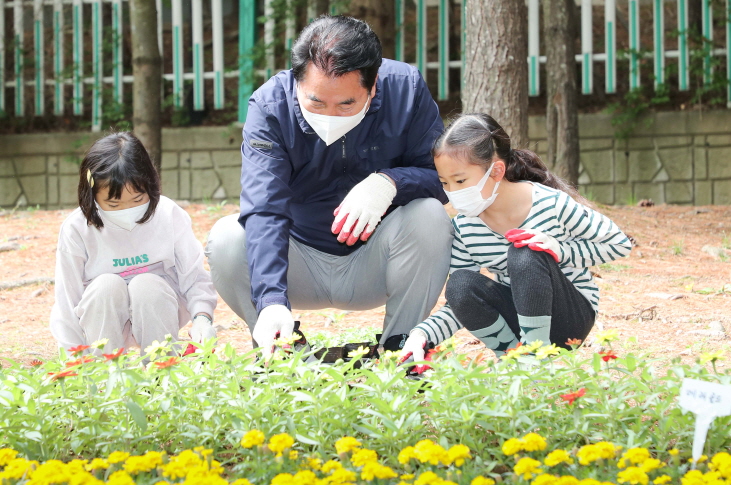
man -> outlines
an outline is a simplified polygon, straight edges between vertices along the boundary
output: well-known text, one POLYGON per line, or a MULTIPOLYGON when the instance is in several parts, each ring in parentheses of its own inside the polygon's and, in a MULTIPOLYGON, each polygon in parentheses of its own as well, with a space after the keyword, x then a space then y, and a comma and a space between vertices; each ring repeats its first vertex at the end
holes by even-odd
POLYGON ((293 330, 292 306, 300 309, 339 308, 359 311, 386 305, 382 344, 390 335, 407 334, 432 311, 443 286, 449 267, 452 226, 441 204, 447 201, 435 171, 430 151, 433 142, 444 128, 438 110, 419 72, 407 64, 382 59, 380 41, 367 24, 352 18, 323 16, 305 27, 292 48, 292 70, 278 73, 252 95, 243 134, 240 215, 221 218, 210 231, 207 249, 214 284, 225 302, 249 325, 254 342, 268 355, 277 336, 289 337, 293 330))

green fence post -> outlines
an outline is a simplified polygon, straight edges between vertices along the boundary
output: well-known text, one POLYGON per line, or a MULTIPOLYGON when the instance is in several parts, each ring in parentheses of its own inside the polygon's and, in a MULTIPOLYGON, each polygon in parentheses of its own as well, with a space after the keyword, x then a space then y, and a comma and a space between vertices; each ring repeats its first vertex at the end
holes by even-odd
POLYGON ((679 90, 684 91, 689 89, 689 60, 688 37, 688 7, 687 0, 678 0, 677 8, 678 14, 678 47, 679 69, 678 78, 679 90))
POLYGON ((427 57, 426 12, 427 7, 426 0, 416 0, 417 16, 417 38, 416 47, 417 67, 421 73, 425 81, 427 77, 427 57))
POLYGON ((630 56, 629 62, 630 64, 630 89, 635 89, 640 87, 640 53, 639 24, 639 0, 629 0, 629 32, 630 56))
POLYGON ((102 40, 103 36, 102 29, 102 0, 95 0, 92 4, 92 50, 93 72, 92 99, 92 132, 101 132, 102 97, 103 83, 103 50, 102 40))
POLYGON ((605 0, 605 50, 606 54, 605 65, 605 90, 607 94, 616 93, 616 5, 615 0, 605 0))
POLYGON ((15 115, 20 117, 24 116, 24 90, 23 67, 24 62, 23 55, 23 39, 24 35, 23 16, 23 6, 22 1, 16 1, 14 7, 14 55, 15 61, 14 65, 15 77, 15 115))
POLYGON ((256 0, 239 0, 239 71, 238 122, 244 123, 247 115, 249 98, 253 92, 253 82, 254 68, 251 56, 251 50, 254 46, 256 41, 256 0))
POLYGON ((44 97, 45 89, 44 66, 45 57, 44 54, 44 31, 43 24, 44 20, 43 9, 43 0, 34 0, 33 36, 34 40, 35 85, 34 94, 35 116, 42 116, 44 113, 44 97))
POLYGON ((395 60, 405 62, 404 55, 404 16, 405 0, 395 0, 395 20, 396 24, 395 41, 395 60))
POLYGON ((83 41, 83 5, 82 0, 73 0, 72 20, 73 58, 73 114, 78 116, 83 114, 83 86, 84 82, 83 75, 83 62, 84 58, 83 41))
POLYGON ((5 0, 0 0, 0 73, 0 115, 4 114, 6 110, 5 101, 5 44, 4 40, 5 38, 5 0))
POLYGON ((712 77, 712 68, 711 57, 713 53, 713 47, 712 43, 713 39, 712 16, 711 0, 702 0, 702 23, 703 45, 703 51, 704 53, 703 62, 704 84, 710 84, 712 77))
POLYGON ((54 38, 53 42, 54 48, 53 70, 54 74, 54 114, 58 115, 62 115, 64 110, 64 86, 65 82, 63 78, 63 29, 64 25, 63 8, 62 0, 54 0, 53 26, 54 38))
POLYGON ((449 47, 449 0, 439 0, 439 61, 438 100, 446 100, 449 96, 449 62, 450 58, 449 47))

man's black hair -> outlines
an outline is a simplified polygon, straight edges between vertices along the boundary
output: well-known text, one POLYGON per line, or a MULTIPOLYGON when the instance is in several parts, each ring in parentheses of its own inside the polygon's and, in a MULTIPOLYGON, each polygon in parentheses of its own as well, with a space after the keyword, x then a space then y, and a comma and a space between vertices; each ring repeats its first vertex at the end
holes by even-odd
POLYGON ((322 15, 303 29, 293 46, 291 51, 292 69, 295 79, 300 83, 304 77, 307 67, 311 63, 331 77, 338 77, 350 72, 359 71, 363 87, 370 91, 374 85, 378 71, 382 62, 382 47, 379 39, 367 23, 351 17, 322 15))
POLYGON ((108 195, 110 199, 119 199, 126 185, 141 193, 145 193, 149 196, 150 202, 147 211, 137 223, 147 222, 155 212, 160 196, 160 177, 147 151, 139 139, 129 132, 121 132, 108 135, 96 141, 86 154, 81 164, 78 191, 79 205, 88 223, 99 229, 104 226, 95 203, 95 195, 101 188, 108 187, 108 195))

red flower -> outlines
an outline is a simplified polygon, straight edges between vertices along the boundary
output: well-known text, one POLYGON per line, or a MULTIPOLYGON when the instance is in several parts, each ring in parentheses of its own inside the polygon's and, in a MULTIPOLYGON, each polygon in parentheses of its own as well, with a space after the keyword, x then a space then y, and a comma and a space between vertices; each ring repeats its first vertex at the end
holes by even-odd
POLYGON ((29 364, 30 366, 37 367, 43 365, 43 361, 36 359, 32 359, 29 364))
POLYGON ((613 359, 617 359, 619 357, 611 350, 609 350, 604 352, 600 352, 599 355, 602 355, 602 359, 604 362, 608 362, 613 359))
POLYGON ((566 345, 571 346, 577 346, 581 345, 582 341, 581 339, 573 339, 573 338, 567 340, 566 345))
POLYGON ((191 343, 189 343, 186 349, 182 355, 182 356, 186 356, 190 354, 195 353, 197 349, 198 348, 191 343))
POLYGON ((105 357, 106 361, 115 360, 121 356, 124 352, 124 348, 120 348, 117 352, 110 354, 101 354, 105 357))
POLYGON ((91 347, 89 345, 78 345, 78 346, 70 348, 69 351, 76 355, 91 347))
POLYGON ((172 357, 166 361, 160 362, 156 362, 154 363, 157 368, 160 369, 168 368, 179 363, 181 360, 177 357, 172 357))
POLYGON ((66 367, 72 367, 86 363, 90 362, 94 360, 94 356, 87 355, 73 361, 70 361, 65 363, 66 367))
POLYGON ((561 399, 568 402, 569 404, 573 404, 574 401, 580 397, 584 396, 586 392, 586 388, 582 388, 576 392, 562 395, 560 395, 561 399))
POLYGON ((54 381, 67 377, 75 376, 79 375, 71 370, 73 369, 67 369, 67 370, 55 373, 49 373, 50 376, 51 374, 51 380, 54 381))

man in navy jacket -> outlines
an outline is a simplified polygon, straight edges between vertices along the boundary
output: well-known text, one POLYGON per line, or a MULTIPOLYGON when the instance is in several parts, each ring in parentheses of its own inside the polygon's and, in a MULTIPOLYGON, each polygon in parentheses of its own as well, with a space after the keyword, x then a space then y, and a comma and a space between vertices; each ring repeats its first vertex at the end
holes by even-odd
POLYGON ((323 16, 304 28, 292 49, 292 69, 275 75, 251 96, 243 134, 240 215, 221 218, 210 233, 207 249, 214 284, 226 303, 249 325, 254 341, 268 354, 277 335, 286 337, 292 334, 294 320, 290 308, 309 309, 332 307, 360 310, 386 305, 382 342, 393 334, 406 334, 431 313, 448 273, 452 226, 442 206, 446 199, 433 164, 430 147, 443 128, 439 112, 419 71, 407 64, 381 58, 381 42, 366 23, 352 18, 323 16))

